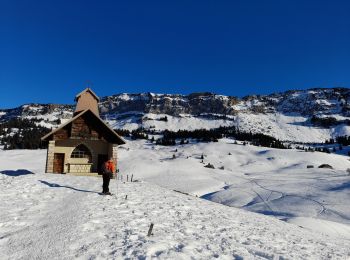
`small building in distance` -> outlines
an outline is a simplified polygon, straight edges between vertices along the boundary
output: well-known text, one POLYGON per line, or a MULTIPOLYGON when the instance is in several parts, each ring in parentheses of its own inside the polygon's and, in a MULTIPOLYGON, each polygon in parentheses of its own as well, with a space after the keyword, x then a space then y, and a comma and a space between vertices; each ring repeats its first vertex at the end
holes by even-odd
POLYGON ((126 144, 124 140, 100 118, 98 107, 99 98, 89 87, 75 97, 76 107, 72 119, 64 123, 40 139, 43 141, 48 141, 46 168, 46 173, 59 173, 79 175, 97 175, 101 168, 102 163, 112 157, 117 164, 117 149, 118 145, 126 144))

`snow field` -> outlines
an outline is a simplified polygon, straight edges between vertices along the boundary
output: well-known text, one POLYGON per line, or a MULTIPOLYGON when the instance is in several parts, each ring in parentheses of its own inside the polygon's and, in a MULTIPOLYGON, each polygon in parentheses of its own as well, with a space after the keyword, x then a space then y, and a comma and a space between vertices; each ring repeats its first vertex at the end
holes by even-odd
POLYGON ((119 167, 122 174, 134 174, 134 179, 139 179, 154 183, 166 188, 200 196, 206 199, 226 205, 273 216, 282 220, 295 223, 294 218, 310 218, 302 226, 339 237, 350 239, 350 231, 346 229, 340 233, 327 227, 330 223, 335 222, 350 225, 350 192, 349 188, 350 176, 346 171, 350 166, 350 162, 345 156, 315 152, 314 153, 295 150, 283 150, 233 144, 234 140, 224 139, 216 143, 203 143, 172 147, 153 146, 152 144, 139 141, 128 142, 126 146, 119 150, 119 167), (325 220, 324 228, 311 224, 312 220, 316 221, 325 220), (335 169, 321 169, 317 167, 325 163, 332 165, 335 169), (214 164, 215 169, 210 169, 203 167, 208 163, 214 164), (312 165, 315 167, 307 170, 307 165, 312 165), (200 160, 202 153, 204 157, 204 163, 200 160))
POLYGON ((0 259, 152 259, 212 259, 346 259, 350 257, 350 227, 349 176, 346 171, 350 164, 347 157, 335 154, 309 153, 293 150, 282 150, 236 144, 231 139, 223 139, 216 143, 202 143, 171 147, 156 146, 144 141, 129 141, 119 149, 119 169, 125 180, 127 175, 134 174, 135 183, 123 183, 112 180, 110 188, 117 196, 99 196, 102 182, 101 178, 44 174, 46 150, 22 150, 0 151, 0 259), (155 224, 153 237, 146 237, 150 222, 155 224), (316 167, 324 162, 332 165, 335 169, 320 169, 316 167), (203 166, 208 163, 214 164, 215 169, 208 169, 203 166), (195 197, 201 196, 217 203, 195 197), (200 158, 203 153, 205 159, 202 164, 200 158), (311 163, 316 168, 306 169, 311 163), (171 190, 189 193, 185 195, 171 190))
POLYGON ((145 259, 209 259, 213 258, 228 259, 298 259, 343 259, 350 254, 344 240, 331 240, 326 236, 317 234, 273 218, 225 206, 171 191, 153 184, 140 182, 132 183, 118 183, 118 194, 116 179, 109 186, 116 196, 102 196, 97 194, 101 187, 101 178, 70 176, 36 173, 16 177, 2 176, 1 185, 8 179, 1 195, 1 201, 6 201, 1 206, 1 226, 0 259, 145 259), (154 223, 153 235, 147 238, 147 233, 150 223, 154 223), (20 185, 22 192, 17 191, 20 185), (124 195, 128 195, 127 201, 124 195))

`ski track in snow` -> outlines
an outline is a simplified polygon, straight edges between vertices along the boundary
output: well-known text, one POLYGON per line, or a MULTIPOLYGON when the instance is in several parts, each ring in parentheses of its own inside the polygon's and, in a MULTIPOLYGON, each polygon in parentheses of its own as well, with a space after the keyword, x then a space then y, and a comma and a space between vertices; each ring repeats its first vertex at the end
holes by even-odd
POLYGON ((269 204, 270 200, 269 199, 273 192, 280 194, 280 197, 272 200, 270 201, 282 199, 286 197, 295 197, 311 201, 319 205, 320 207, 320 211, 313 217, 317 217, 327 210, 325 205, 322 203, 314 199, 303 196, 290 194, 286 194, 280 191, 274 190, 269 189, 261 185, 255 180, 250 180, 251 182, 255 184, 262 189, 266 190, 270 192, 270 194, 266 200, 256 191, 255 191, 253 187, 252 189, 259 197, 268 208, 273 212, 275 212, 274 211, 269 204))

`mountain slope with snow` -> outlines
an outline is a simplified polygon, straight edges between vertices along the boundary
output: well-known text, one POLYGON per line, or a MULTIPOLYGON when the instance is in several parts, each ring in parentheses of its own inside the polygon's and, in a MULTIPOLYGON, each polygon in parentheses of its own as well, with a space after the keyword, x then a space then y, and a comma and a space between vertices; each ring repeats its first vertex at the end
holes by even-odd
MULTIPOLYGON (((99 105, 102 118, 109 122, 113 127, 132 130, 141 127, 162 130, 166 129, 171 130, 187 129, 212 128, 220 126, 235 126, 243 131, 267 134, 281 140, 301 142, 321 142, 337 136, 350 134, 350 92, 349 88, 330 88, 326 89, 315 89, 290 91, 268 95, 257 95, 240 98, 209 93, 195 93, 187 95, 143 93, 139 94, 126 94, 126 93, 103 97, 99 105), (159 120, 167 115, 168 121, 159 120)), ((65 120, 71 117, 73 109, 73 105, 31 104, 12 109, 0 110, 0 121, 7 121, 14 117, 36 119, 41 126, 55 127, 59 124, 58 120, 65 120)))
MULTIPOLYGON (((223 259, 343 259, 350 257, 348 240, 341 238, 333 239, 329 236, 292 225, 271 217, 217 204, 195 197, 175 192, 147 182, 122 183, 112 180, 111 189, 116 196, 101 196, 97 194, 101 188, 101 179, 97 178, 46 174, 42 173, 45 160, 45 151, 0 151, 0 186, 1 190, 0 219, 1 234, 0 241, 0 259, 121 259, 132 258, 187 259, 191 258, 202 259, 218 258, 223 259), (147 233, 150 223, 154 223, 153 235, 147 238, 147 233)), ((127 164, 135 170, 139 162, 133 162, 130 154, 133 150, 129 147, 122 154, 120 169, 128 173, 127 164)), ((199 175, 193 170, 189 170, 187 174, 199 175)), ((164 165, 163 170, 172 170, 164 165)))

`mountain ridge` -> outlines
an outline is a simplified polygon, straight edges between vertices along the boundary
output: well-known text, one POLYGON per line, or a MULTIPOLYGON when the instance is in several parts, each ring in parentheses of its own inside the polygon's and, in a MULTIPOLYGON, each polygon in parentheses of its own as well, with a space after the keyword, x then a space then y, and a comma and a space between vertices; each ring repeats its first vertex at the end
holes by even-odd
MULTIPOLYGON (((106 120, 115 128, 135 129, 139 127, 176 130, 181 129, 212 128, 222 125, 234 125, 243 130, 268 134, 283 140, 304 141, 308 139, 307 134, 313 132, 311 140, 324 140, 339 135, 350 133, 349 125, 350 119, 350 88, 313 88, 305 90, 293 90, 265 95, 249 95, 242 98, 217 94, 208 92, 199 92, 186 95, 180 94, 171 94, 139 93, 134 94, 122 93, 102 97, 99 106, 101 117, 106 120), (158 122, 163 116, 169 116, 170 122, 158 122)), ((38 124, 51 128, 56 126, 63 120, 70 118, 75 105, 65 104, 46 104, 30 103, 11 109, 0 109, 0 123, 15 118, 37 119, 38 124)))

